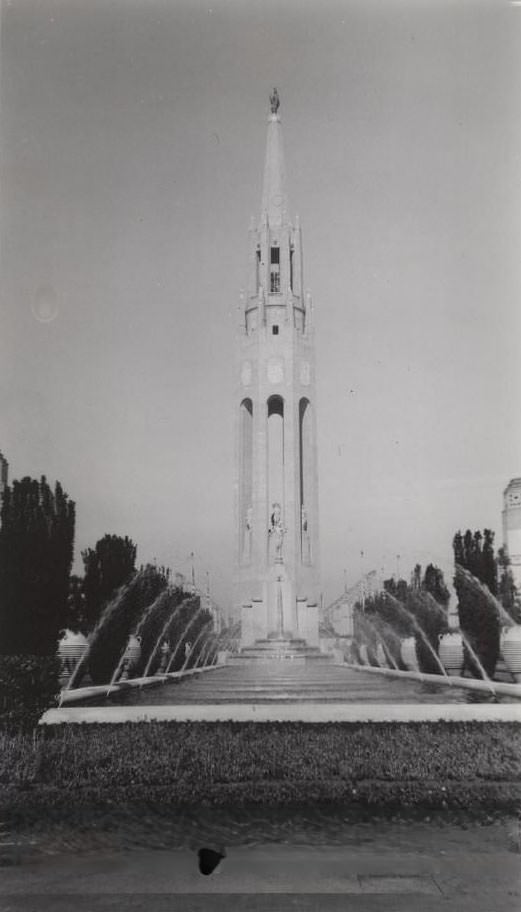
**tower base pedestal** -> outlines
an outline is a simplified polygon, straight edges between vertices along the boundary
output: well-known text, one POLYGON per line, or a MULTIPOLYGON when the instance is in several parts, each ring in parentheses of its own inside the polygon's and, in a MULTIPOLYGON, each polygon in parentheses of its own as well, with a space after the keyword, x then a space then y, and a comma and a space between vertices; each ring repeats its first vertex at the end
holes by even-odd
POLYGON ((319 648, 319 617, 317 604, 308 604, 307 598, 296 598, 290 612, 284 611, 284 617, 279 630, 267 603, 267 599, 255 599, 241 607, 241 652, 260 643, 268 643, 274 646, 278 643, 302 644, 306 647, 319 648), (292 622, 290 626, 288 619, 292 622))

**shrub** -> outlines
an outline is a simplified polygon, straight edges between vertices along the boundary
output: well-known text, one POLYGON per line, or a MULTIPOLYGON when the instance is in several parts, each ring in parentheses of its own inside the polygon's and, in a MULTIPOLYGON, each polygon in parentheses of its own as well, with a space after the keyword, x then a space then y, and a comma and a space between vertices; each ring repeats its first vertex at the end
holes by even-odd
POLYGON ((44 711, 55 702, 60 690, 59 676, 61 664, 56 656, 13 655, 0 655, 0 728, 7 731, 28 731, 35 727, 44 711))

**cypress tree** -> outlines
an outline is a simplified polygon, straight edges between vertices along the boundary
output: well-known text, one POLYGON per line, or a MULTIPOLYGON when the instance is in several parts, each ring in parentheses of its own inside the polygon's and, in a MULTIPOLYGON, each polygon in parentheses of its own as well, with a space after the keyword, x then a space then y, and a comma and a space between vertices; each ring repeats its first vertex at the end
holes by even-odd
MULTIPOLYGON (((497 593, 497 567, 494 555, 493 540, 495 535, 489 530, 485 529, 483 535, 479 530, 473 533, 468 529, 463 537, 463 549, 460 548, 461 532, 456 533, 453 542, 456 570, 454 584, 458 599, 458 610, 461 629, 488 676, 493 677, 499 654, 500 626, 499 612, 484 592, 480 591, 478 587, 471 587, 462 575, 457 570, 458 565, 467 570, 488 589, 493 596, 497 593)), ((465 665, 476 678, 482 676, 479 668, 469 649, 465 648, 465 665)))
POLYGON ((57 481, 53 492, 43 476, 39 482, 27 477, 5 489, 2 507, 0 534, 0 621, 2 634, 1 647, 3 654, 16 654, 51 655, 56 651, 58 639, 66 618, 70 574, 73 557, 75 506, 69 499, 57 481))
POLYGON ((521 602, 511 569, 511 563, 506 549, 502 547, 498 551, 497 562, 499 579, 498 582, 498 596, 505 610, 515 623, 521 623, 521 602))
POLYGON ((97 541, 94 549, 88 548, 81 553, 84 565, 84 577, 82 590, 84 599, 84 622, 88 632, 93 630, 100 618, 104 608, 120 587, 129 581, 136 572, 135 563, 137 550, 136 546, 128 536, 124 537, 112 534, 107 534, 97 541))
POLYGON ((5 488, 2 504, 0 534, 0 690, 2 695, 0 714, 3 724, 16 727, 35 724, 41 714, 52 702, 59 689, 59 665, 56 655, 60 634, 67 622, 69 582, 73 556, 75 506, 57 481, 53 492, 44 476, 39 481, 26 477, 5 488))

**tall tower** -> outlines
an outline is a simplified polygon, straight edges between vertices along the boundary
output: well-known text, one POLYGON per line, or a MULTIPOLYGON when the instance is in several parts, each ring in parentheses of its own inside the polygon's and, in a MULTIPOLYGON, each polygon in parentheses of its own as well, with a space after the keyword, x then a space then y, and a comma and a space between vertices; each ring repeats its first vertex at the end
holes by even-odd
POLYGON ((502 515, 503 523, 503 543, 511 562, 511 569, 515 584, 521 591, 521 478, 514 478, 509 483, 503 494, 504 500, 504 507, 502 515))
POLYGON ((257 224, 252 218, 249 235, 250 261, 248 290, 241 298, 238 321, 235 406, 236 418, 235 524, 236 528, 235 616, 241 616, 243 646, 266 636, 289 636, 305 638, 312 646, 318 643, 318 619, 317 598, 319 590, 318 505, 315 404, 314 352, 311 296, 304 293, 301 231, 297 219, 293 226, 289 221, 279 97, 276 88, 271 95, 260 219, 257 224))

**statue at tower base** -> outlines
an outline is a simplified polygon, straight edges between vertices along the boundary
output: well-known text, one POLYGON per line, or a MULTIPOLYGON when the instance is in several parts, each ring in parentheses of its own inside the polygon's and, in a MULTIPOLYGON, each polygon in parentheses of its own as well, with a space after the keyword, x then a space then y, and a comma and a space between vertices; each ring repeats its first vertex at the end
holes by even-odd
POLYGON ((240 644, 242 649, 252 646, 259 640, 293 639, 304 640, 310 646, 315 647, 319 646, 319 610, 317 604, 308 603, 306 597, 292 599, 293 604, 288 611, 288 602, 291 597, 291 584, 282 584, 283 612, 282 625, 274 623, 273 612, 273 600, 269 601, 268 595, 270 584, 266 584, 266 597, 255 599, 242 605, 241 614, 241 635, 240 644))

